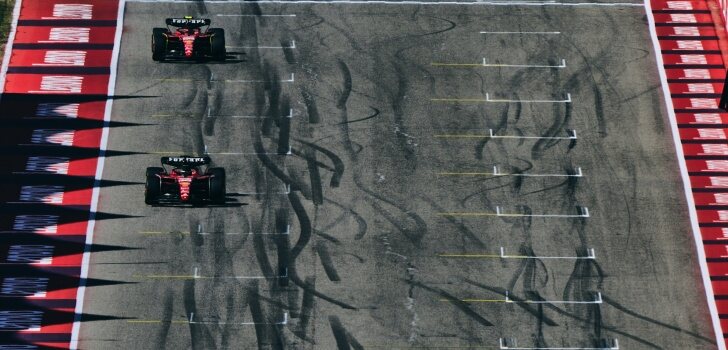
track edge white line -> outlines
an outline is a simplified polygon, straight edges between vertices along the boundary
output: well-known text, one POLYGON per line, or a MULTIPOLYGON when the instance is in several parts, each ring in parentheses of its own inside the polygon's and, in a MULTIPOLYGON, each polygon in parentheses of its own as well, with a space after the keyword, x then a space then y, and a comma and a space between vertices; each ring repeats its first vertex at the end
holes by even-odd
POLYGON ((2 62, 2 67, 0 70, 0 94, 3 94, 6 82, 7 72, 17 29, 17 25, 19 20, 20 11, 22 6, 22 0, 16 0, 15 6, 13 10, 11 24, 11 28, 8 36, 8 40, 4 50, 4 54, 2 62))
POLYGON ((126 0, 119 0, 116 28, 109 75, 109 82, 107 90, 107 99, 104 114, 104 123, 99 148, 99 154, 97 162, 91 201, 89 220, 87 228, 85 244, 82 260, 80 279, 76 297, 76 306, 69 348, 73 350, 78 349, 79 338, 85 293, 86 281, 88 277, 89 264, 95 226, 95 214, 97 210, 100 190, 100 182, 102 178, 109 132, 109 125, 111 118, 113 99, 115 88, 120 50, 126 0))

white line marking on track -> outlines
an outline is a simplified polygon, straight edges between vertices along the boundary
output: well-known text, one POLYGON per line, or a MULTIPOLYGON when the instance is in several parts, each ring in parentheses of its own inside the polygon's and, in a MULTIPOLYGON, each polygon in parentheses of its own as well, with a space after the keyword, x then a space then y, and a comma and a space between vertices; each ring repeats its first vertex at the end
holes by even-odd
POLYGON ((579 214, 534 214, 512 213, 504 213, 500 206, 496 206, 496 212, 497 216, 522 217, 542 217, 549 218, 547 217, 560 218, 567 218, 582 217, 586 218, 590 217, 590 215, 587 207, 578 206, 579 214))
POLYGON ((721 327, 721 321, 718 314, 715 296, 710 278, 703 241, 700 230, 696 207, 694 198, 692 194, 692 186, 688 172, 674 110, 670 91, 664 66, 664 62, 661 53, 661 49, 657 35, 655 25, 655 21, 651 6, 650 0, 644 0, 645 11, 646 13, 657 65, 671 129, 676 153, 684 189, 693 235, 697 250, 697 256, 708 304, 709 311, 712 321, 714 334, 719 350, 726 350, 726 345, 721 327))
POLYGON ((596 292, 594 300, 577 301, 565 300, 533 300, 515 301, 509 298, 509 291, 506 291, 505 300, 506 303, 516 303, 539 304, 599 304, 603 303, 602 297, 600 292, 596 292))
POLYGON ((491 99, 488 92, 486 95, 486 102, 495 103, 572 103, 570 92, 566 94, 566 99, 562 100, 522 100, 500 99, 491 99))
POLYGON ((511 135, 495 135, 493 129, 488 129, 489 131, 488 135, 480 134, 438 134, 433 137, 440 138, 474 138, 478 139, 487 138, 518 139, 565 139, 576 140, 577 136, 576 131, 571 129, 566 130, 568 136, 533 136, 511 135))
POLYGON ((482 67, 495 67, 518 68, 555 68, 562 69, 566 67, 565 59, 561 59, 561 63, 558 65, 539 65, 517 64, 488 64, 486 58, 483 58, 482 67))
POLYGON ((594 249, 592 248, 587 249, 587 256, 537 256, 515 255, 507 255, 504 247, 500 247, 500 257, 505 259, 509 258, 516 259, 569 259, 573 260, 588 259, 594 260, 596 258, 595 255, 594 249))
MULTIPOLYGON (((79 287, 77 291, 74 321, 72 329, 72 337, 70 343, 70 349, 77 349, 82 316, 85 292, 85 285, 88 275, 90 256, 90 250, 93 245, 93 237, 95 225, 95 217, 98 206, 100 188, 105 160, 105 154, 107 146, 109 134, 109 123, 111 119, 111 115, 113 99, 107 99, 104 114, 104 125, 100 142, 100 153, 98 158, 92 193, 89 220, 87 227, 85 246, 82 261, 79 287)), ((124 15, 126 0, 119 0, 115 34, 114 41, 114 46, 112 52, 108 88, 108 96, 113 96, 115 92, 115 87, 120 49, 124 15)))
POLYGON ((507 173, 501 172, 498 166, 494 164, 493 168, 493 172, 439 172, 438 175, 445 176, 504 176, 527 177, 584 177, 581 167, 577 167, 574 169, 574 173, 556 174, 545 174, 523 173, 507 173))

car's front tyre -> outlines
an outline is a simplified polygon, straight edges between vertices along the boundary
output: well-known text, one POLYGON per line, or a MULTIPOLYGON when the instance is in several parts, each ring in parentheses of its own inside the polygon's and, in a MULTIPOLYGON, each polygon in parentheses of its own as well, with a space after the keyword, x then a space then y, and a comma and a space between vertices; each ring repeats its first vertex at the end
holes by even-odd
POLYGON ((209 187, 210 201, 215 204, 224 204, 226 199, 226 177, 224 168, 210 168, 208 172, 211 176, 209 180, 209 187))
POLYGON ((210 41, 211 39, 210 46, 211 55, 214 60, 220 61, 224 61, 226 57, 225 36, 224 30, 220 28, 212 28, 210 30, 211 34, 210 41))

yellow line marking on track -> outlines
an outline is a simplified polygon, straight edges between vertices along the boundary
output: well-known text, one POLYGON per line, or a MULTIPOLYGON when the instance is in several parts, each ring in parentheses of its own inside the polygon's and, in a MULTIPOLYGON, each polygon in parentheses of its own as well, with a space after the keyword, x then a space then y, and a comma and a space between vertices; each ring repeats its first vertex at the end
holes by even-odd
POLYGON ((437 173, 437 175, 446 176, 500 176, 509 175, 511 174, 500 173, 496 174, 487 172, 439 172, 441 173, 437 173))
POLYGON ((138 278, 155 279, 200 279, 211 278, 209 277, 199 276, 189 275, 135 275, 134 277, 138 278))
POLYGON ((433 66, 444 66, 463 67, 483 67, 482 63, 442 63, 434 62, 430 64, 433 66))
POLYGON ((437 134, 433 137, 440 138, 489 138, 494 136, 482 134, 437 134))
MULTIPOLYGON (((490 302, 494 303, 499 302, 505 303, 509 302, 508 300, 504 299, 459 299, 456 301, 465 302, 481 302, 483 303, 490 302)), ((454 302, 454 300, 450 299, 440 299, 441 302, 454 302)))
POLYGON ((512 214, 500 214, 493 212, 445 212, 441 213, 437 213, 437 215, 442 216, 515 216, 512 214))
MULTIPOLYGON (((487 99, 479 98, 432 98, 430 100, 433 102, 454 103, 461 102, 488 102, 488 100, 487 99)), ((490 101, 494 101, 496 100, 492 100, 490 101)))
MULTIPOLYGON (((505 257, 497 254, 464 254, 448 253, 445 253, 441 254, 437 254, 437 256, 441 257, 464 258, 505 258, 505 257)), ((506 257, 508 258, 513 258, 526 259, 530 257, 526 256, 512 256, 510 255, 506 257)))

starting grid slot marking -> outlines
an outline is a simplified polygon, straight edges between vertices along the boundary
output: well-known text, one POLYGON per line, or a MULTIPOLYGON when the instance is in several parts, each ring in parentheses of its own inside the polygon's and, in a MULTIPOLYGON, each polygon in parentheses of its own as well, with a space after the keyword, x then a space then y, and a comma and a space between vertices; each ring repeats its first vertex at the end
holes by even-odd
POLYGON ((201 224, 198 224, 197 230, 196 232, 184 231, 139 231, 140 234, 152 235, 165 234, 177 233, 184 234, 190 234, 192 233, 200 235, 213 235, 217 234, 224 235, 290 235, 290 223, 286 228, 286 232, 253 232, 252 230, 248 232, 225 232, 213 231, 207 232, 203 231, 201 224))
POLYGON ((433 135, 437 138, 477 138, 481 139, 483 138, 487 138, 516 139, 562 139, 575 140, 577 139, 577 135, 576 131, 571 129, 567 130, 568 136, 555 136, 551 137, 539 136, 529 136, 507 135, 495 135, 493 129, 488 129, 489 133, 487 135, 479 134, 439 134, 433 135))
POLYGON ((562 259, 577 260, 586 259, 595 260, 596 258, 594 249, 592 248, 587 249, 587 256, 539 256, 517 255, 507 255, 504 247, 500 247, 500 254, 490 254, 468 253, 448 253, 438 254, 439 257, 450 258, 460 258, 493 259, 495 258, 500 259, 562 259))
POLYGON ((188 317, 184 320, 173 320, 169 321, 157 320, 128 320, 127 323, 136 324, 161 324, 165 323, 178 324, 195 324, 218 325, 238 325, 242 326, 253 325, 287 325, 289 318, 287 312, 284 312, 282 321, 270 323, 271 322, 233 322, 211 321, 205 321, 204 318, 201 320, 195 320, 195 313, 191 312, 188 317))
MULTIPOLYGON (((614 339, 611 341, 611 345, 607 345, 600 347, 518 347, 516 339, 511 338, 507 339, 501 338, 499 340, 499 349, 502 350, 619 350, 619 346, 618 339, 614 339)), ((607 343, 605 340, 605 344, 607 343)))
POLYGON ((561 59, 561 64, 557 65, 540 65, 518 64, 488 64, 486 58, 482 58, 482 63, 447 63, 435 62, 431 63, 432 66, 449 67, 469 67, 473 68, 482 67, 490 67, 513 68, 553 68, 562 69, 566 67, 565 59, 561 59))
MULTIPOLYGON (((270 117, 271 116, 253 115, 212 115, 210 109, 208 108, 207 118, 224 118, 247 119, 262 119, 270 117)), ((280 116, 282 117, 292 119, 294 115, 294 111, 291 107, 291 109, 289 109, 289 114, 285 116, 280 116)))
POLYGON ((566 99, 562 100, 522 100, 500 99, 491 99, 489 93, 486 93, 486 99, 478 98, 431 98, 431 102, 448 103, 513 103, 572 103, 570 92, 566 94, 566 99))
MULTIPOLYGON (((517 301, 510 299, 509 295, 509 291, 505 290, 505 299, 457 299, 457 301, 468 303, 503 303, 526 304, 602 304, 603 302, 602 297, 600 292, 596 292, 594 300, 575 301, 567 300, 527 300, 517 301)), ((444 298, 439 301, 446 302, 451 302, 454 300, 444 298)))
POLYGON ((269 276, 205 276, 199 274, 199 268, 195 267, 192 275, 146 275, 142 277, 149 279, 162 279, 185 280, 207 279, 211 280, 228 279, 271 279, 288 278, 288 268, 285 268, 285 272, 283 275, 269 276))
POLYGON ((574 174, 539 174, 517 173, 504 173, 499 170, 498 166, 493 166, 493 172, 439 172, 438 175, 443 176, 495 176, 493 177, 502 176, 532 177, 584 177, 581 167, 576 167, 574 174))
POLYGON ((532 217, 555 218, 588 218, 590 215, 587 207, 578 207, 579 211, 579 214, 534 214, 512 213, 503 213, 500 206, 496 206, 496 212, 446 212, 436 213, 440 216, 463 217, 483 217, 487 216, 512 217, 532 217))

